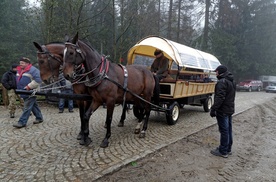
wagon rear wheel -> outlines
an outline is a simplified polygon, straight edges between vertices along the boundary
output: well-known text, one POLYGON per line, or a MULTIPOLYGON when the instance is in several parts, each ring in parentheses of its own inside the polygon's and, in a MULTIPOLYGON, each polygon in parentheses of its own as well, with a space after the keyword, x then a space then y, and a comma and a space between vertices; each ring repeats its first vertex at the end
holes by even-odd
POLYGON ((211 108, 212 104, 212 97, 208 96, 210 97, 206 98, 203 104, 203 108, 205 112, 209 112, 211 108))
POLYGON ((166 113, 166 117, 168 125, 172 125, 176 124, 177 121, 179 117, 180 111, 180 107, 178 103, 177 102, 173 102, 172 104, 168 106, 168 110, 169 109, 166 113))

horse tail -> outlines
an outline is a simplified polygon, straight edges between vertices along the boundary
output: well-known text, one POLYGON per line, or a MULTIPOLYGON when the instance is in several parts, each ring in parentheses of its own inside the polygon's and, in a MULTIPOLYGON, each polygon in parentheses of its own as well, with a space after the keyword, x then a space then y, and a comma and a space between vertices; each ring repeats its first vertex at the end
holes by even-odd
POLYGON ((153 101, 155 105, 159 105, 160 101, 160 90, 159 79, 156 75, 152 75, 154 76, 155 84, 153 95, 153 101))

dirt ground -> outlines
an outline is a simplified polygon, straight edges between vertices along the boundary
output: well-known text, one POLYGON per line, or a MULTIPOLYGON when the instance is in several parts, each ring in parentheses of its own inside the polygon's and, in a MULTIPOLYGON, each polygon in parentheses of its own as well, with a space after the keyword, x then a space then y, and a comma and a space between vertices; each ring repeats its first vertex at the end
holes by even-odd
POLYGON ((218 157, 210 154, 210 150, 219 146, 219 134, 217 124, 185 138, 158 151, 138 161, 134 161, 130 164, 111 174, 104 176, 96 181, 117 182, 138 182, 170 182, 175 181, 179 182, 186 181, 196 182, 217 181, 276 181, 276 146, 276 99, 272 99, 271 101, 262 105, 259 105, 233 117, 233 132, 234 142, 232 150, 233 154, 227 158, 218 157))

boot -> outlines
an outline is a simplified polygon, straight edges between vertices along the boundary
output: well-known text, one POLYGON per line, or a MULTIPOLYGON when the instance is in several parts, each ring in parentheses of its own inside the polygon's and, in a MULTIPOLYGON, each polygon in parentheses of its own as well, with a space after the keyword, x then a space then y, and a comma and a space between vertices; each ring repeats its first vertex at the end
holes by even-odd
POLYGON ((10 118, 14 118, 14 116, 15 118, 14 113, 10 113, 10 118))

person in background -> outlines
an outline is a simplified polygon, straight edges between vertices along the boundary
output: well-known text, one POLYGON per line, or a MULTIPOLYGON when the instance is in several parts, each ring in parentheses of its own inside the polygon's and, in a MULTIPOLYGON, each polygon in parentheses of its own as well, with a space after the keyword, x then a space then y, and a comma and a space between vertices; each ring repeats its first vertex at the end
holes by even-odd
POLYGON ((159 81, 167 76, 168 74, 169 61, 167 57, 165 57, 162 51, 158 49, 156 49, 154 53, 154 54, 156 58, 153 62, 151 66, 151 72, 158 77, 159 81))
MULTIPOLYGON (((32 65, 29 58, 23 57, 20 60, 20 66, 18 67, 17 78, 17 89, 26 90, 30 91, 30 90, 38 88, 41 83, 40 72, 36 67, 32 66, 32 65)), ((23 112, 20 118, 19 119, 18 123, 14 124, 13 127, 19 128, 26 127, 31 112, 33 113, 36 119, 33 123, 34 124, 38 124, 43 122, 43 117, 40 109, 37 103, 36 96, 34 95, 30 95, 20 94, 21 98, 23 98, 24 102, 24 107, 23 112)))
POLYGON ((207 74, 206 74, 203 79, 204 84, 205 83, 207 83, 211 82, 211 80, 207 74))
POLYGON ((12 66, 10 70, 3 74, 2 79, 1 81, 3 85, 8 91, 8 95, 9 103, 8 107, 10 115, 10 118, 14 118, 15 117, 16 105, 16 100, 18 97, 21 104, 22 102, 19 96, 15 93, 15 89, 17 88, 16 78, 17 68, 18 64, 12 64, 12 66))
POLYGON ((215 85, 214 103, 211 108, 210 112, 210 116, 212 117, 216 117, 219 130, 220 134, 220 146, 215 149, 211 150, 211 154, 222 157, 226 158, 233 153, 231 152, 233 142, 232 129, 232 114, 234 113, 235 105, 235 98, 236 88, 234 80, 232 73, 229 72, 226 66, 222 65, 221 65, 217 67, 215 71, 218 79, 216 86, 215 85))
MULTIPOLYGON (((63 74, 60 74, 59 77, 61 89, 61 93, 66 94, 71 94, 71 95, 73 94, 73 90, 71 82, 70 82, 64 78, 63 74)), ((67 99, 61 98, 59 100, 59 106, 58 104, 59 109, 59 113, 63 113, 65 104, 65 100, 67 99)), ((69 112, 73 112, 74 105, 73 104, 73 100, 69 99, 67 100, 68 102, 68 108, 69 112)))

